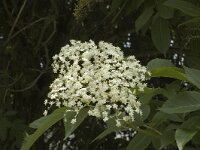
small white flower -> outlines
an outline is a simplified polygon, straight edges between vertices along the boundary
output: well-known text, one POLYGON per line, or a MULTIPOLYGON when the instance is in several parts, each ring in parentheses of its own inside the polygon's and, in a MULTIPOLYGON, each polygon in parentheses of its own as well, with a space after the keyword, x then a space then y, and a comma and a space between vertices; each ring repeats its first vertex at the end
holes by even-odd
POLYGON ((75 118, 71 120, 71 123, 74 124, 76 123, 76 119, 75 118))
POLYGON ((44 116, 46 116, 48 112, 46 109, 43 113, 44 116))
POLYGON ((116 120, 116 125, 117 127, 121 127, 121 122, 118 120, 116 120))
POLYGON ((104 123, 105 122, 109 120, 109 119, 110 118, 106 117, 104 118, 103 119, 104 123))
POLYGON ((45 98, 44 105, 46 106, 48 104, 48 100, 46 99, 45 98))

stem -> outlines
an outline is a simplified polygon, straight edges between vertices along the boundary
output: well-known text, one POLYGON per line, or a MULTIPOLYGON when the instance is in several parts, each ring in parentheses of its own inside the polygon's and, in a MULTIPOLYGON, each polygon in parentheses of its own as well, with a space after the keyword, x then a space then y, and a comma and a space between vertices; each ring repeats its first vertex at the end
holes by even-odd
POLYGON ((147 130, 139 128, 139 126, 137 127, 131 124, 127 124, 126 123, 127 127, 134 129, 134 130, 139 132, 145 135, 150 136, 154 138, 158 138, 161 136, 159 135, 163 135, 158 131, 156 130, 151 127, 147 126, 149 127, 146 127, 146 125, 142 125, 147 128, 152 130, 153 131, 155 132, 153 133, 154 132, 150 132, 147 130))
POLYGON ((163 134, 161 132, 152 127, 147 125, 142 125, 145 127, 155 132, 161 136, 163 134))

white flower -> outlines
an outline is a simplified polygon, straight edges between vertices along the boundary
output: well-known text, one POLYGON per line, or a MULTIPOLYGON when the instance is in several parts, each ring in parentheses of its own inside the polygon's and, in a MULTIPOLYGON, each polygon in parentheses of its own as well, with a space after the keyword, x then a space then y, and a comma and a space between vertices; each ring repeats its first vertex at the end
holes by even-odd
POLYGON ((71 120, 71 123, 74 124, 76 123, 76 119, 75 118, 71 120))
POLYGON ((46 116, 48 112, 46 109, 43 113, 44 116, 46 116))
MULTIPOLYGON (((57 74, 57 77, 50 86, 50 91, 48 95, 48 99, 43 102, 50 108, 54 105, 61 108, 63 106, 71 108, 78 113, 80 109, 86 106, 89 107, 88 115, 104 119, 102 121, 107 121, 112 117, 116 117, 116 126, 121 126, 121 121, 134 121, 134 113, 142 114, 140 109, 141 103, 137 101, 137 96, 134 91, 138 90, 143 91, 146 86, 144 82, 146 79, 146 75, 150 75, 146 68, 140 64, 138 60, 136 60, 134 56, 124 57, 123 53, 119 47, 116 47, 111 44, 102 41, 97 45, 92 41, 82 43, 79 41, 71 40, 71 45, 67 45, 61 48, 61 52, 53 57, 53 72, 57 74)), ((77 118, 73 118, 70 123, 75 123, 77 118)), ((46 110, 43 114, 47 114, 46 110)))
POLYGON ((119 127, 121 126, 121 122, 118 120, 116 120, 116 126, 119 127))
POLYGON ((48 100, 46 99, 45 98, 44 105, 46 106, 48 104, 48 100))

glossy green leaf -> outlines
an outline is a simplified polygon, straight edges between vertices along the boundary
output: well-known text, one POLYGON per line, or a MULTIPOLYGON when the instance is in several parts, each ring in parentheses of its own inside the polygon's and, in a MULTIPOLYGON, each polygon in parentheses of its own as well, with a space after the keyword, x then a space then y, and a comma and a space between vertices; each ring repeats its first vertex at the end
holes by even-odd
POLYGON ((168 67, 164 68, 161 68, 153 69, 151 72, 152 75, 150 76, 155 77, 165 77, 177 79, 184 81, 188 81, 188 80, 185 75, 184 73, 183 75, 183 70, 179 68, 173 67, 168 67))
POLYGON ((82 108, 79 112, 76 118, 76 123, 74 124, 71 123, 71 120, 75 117, 76 113, 71 111, 67 112, 65 115, 64 120, 65 134, 65 138, 67 138, 70 134, 71 136, 71 134, 84 120, 88 115, 88 108, 82 108))
POLYGON ((200 89, 200 70, 188 68, 189 67, 184 67, 186 76, 191 83, 200 89))
POLYGON ((168 67, 175 67, 169 60, 165 59, 155 58, 157 59, 154 59, 149 62, 148 62, 147 66, 148 70, 152 70, 157 68, 168 67))
POLYGON ((153 7, 148 7, 150 8, 146 8, 143 12, 137 19, 135 22, 136 32, 137 32, 146 24, 153 14, 153 7))
POLYGON ((177 129, 175 133, 175 139, 179 150, 183 150, 185 144, 190 141, 197 132, 197 130, 193 130, 181 129, 177 129))
POLYGON ((32 122, 29 126, 32 128, 36 129, 40 127, 41 125, 41 124, 45 123, 43 122, 47 120, 52 117, 50 116, 52 115, 46 115, 48 116, 44 116, 32 122))
POLYGON ((151 142, 151 139, 147 136, 144 135, 140 133, 137 133, 132 139, 129 143, 127 149, 128 150, 146 150, 146 149, 151 142))
POLYGON ((199 110, 200 110, 200 93, 193 91, 185 91, 187 92, 182 92, 172 97, 166 101, 160 109, 162 111, 170 114, 175 113, 185 113, 194 111, 199 110))
POLYGON ((196 6, 189 2, 181 0, 167 0, 164 4, 164 5, 174 8, 178 9, 184 13, 191 16, 200 16, 200 8, 196 6))
POLYGON ((62 119, 64 114, 66 110, 66 108, 64 107, 62 108, 60 108, 54 111, 52 114, 48 115, 48 117, 42 119, 43 122, 37 120, 35 124, 34 122, 32 125, 33 127, 37 127, 37 130, 32 134, 27 137, 22 145, 21 150, 29 150, 36 140, 48 129, 57 122, 62 119))
POLYGON ((168 21, 162 18, 158 17, 152 24, 151 33, 152 40, 156 48, 162 53, 166 53, 169 48, 170 42, 170 30, 169 28, 168 21))

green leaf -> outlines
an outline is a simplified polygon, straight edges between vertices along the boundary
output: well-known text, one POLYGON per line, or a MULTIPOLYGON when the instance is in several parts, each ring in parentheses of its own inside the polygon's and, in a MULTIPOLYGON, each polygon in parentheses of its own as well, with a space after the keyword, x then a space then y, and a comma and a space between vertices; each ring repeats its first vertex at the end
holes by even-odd
POLYGON ((179 150, 183 150, 185 144, 190 141, 197 132, 196 130, 179 129, 177 129, 175 133, 175 139, 179 150))
POLYGON ((157 112, 154 116, 151 123, 151 126, 156 127, 160 125, 161 124, 166 121, 169 115, 165 113, 161 112, 157 112))
POLYGON ((145 0, 132 0, 134 1, 129 1, 129 3, 127 7, 126 6, 125 14, 128 15, 136 9, 138 9, 144 1, 145 0))
POLYGON ((151 142, 154 148, 154 149, 158 150, 160 148, 161 142, 161 141, 155 138, 151 138, 151 142))
POLYGON ((135 1, 136 9, 137 9, 146 1, 144 0, 133 0, 135 1))
POLYGON ((65 115, 64 121, 65 133, 65 138, 67 138, 70 134, 71 136, 71 134, 84 120, 88 115, 88 108, 82 108, 79 112, 76 118, 76 123, 74 124, 71 123, 71 119, 73 119, 75 117, 76 113, 71 111, 67 112, 65 115))
POLYGON ((143 115, 142 116, 142 120, 143 120, 147 119, 150 113, 150 106, 148 105, 142 105, 141 108, 143 115))
POLYGON ((184 120, 183 116, 180 115, 182 114, 168 114, 169 116, 168 115, 168 120, 170 120, 174 122, 182 122, 180 123, 184 122, 184 120))
POLYGON ((142 135, 144 134, 138 133, 132 138, 132 139, 129 143, 127 149, 128 150, 145 150, 151 142, 151 139, 147 136, 142 135))
POLYGON ((178 9, 184 13, 188 15, 196 17, 194 16, 200 16, 200 8, 198 7, 197 7, 191 3, 186 1, 180 0, 166 0, 168 1, 164 2, 164 5, 169 6, 169 7, 178 9))
POLYGON ((181 124, 181 128, 192 130, 195 129, 200 129, 200 116, 195 116, 193 117, 192 117, 187 120, 181 124))
POLYGON ((143 105, 145 105, 149 103, 149 99, 150 101, 151 99, 154 95, 161 94, 163 89, 159 88, 144 88, 144 91, 143 91, 138 94, 139 98, 138 100, 141 102, 142 102, 143 105))
POLYGON ((188 68, 189 67, 184 67, 186 75, 186 76, 191 83, 200 89, 200 70, 188 68))
POLYGON ((166 6, 162 4, 159 4, 157 7, 158 12, 159 16, 165 19, 168 19, 173 18, 174 14, 174 9, 166 6))
POLYGON ((169 84, 166 84, 165 89, 162 90, 162 94, 166 97, 168 98, 172 97, 177 94, 180 90, 181 86, 181 81, 177 80, 174 81, 169 84))
POLYGON ((175 141, 174 136, 175 135, 175 131, 171 130, 165 130, 161 137, 161 145, 160 149, 162 149, 167 146, 171 144, 175 141))
POLYGON ((151 72, 151 76, 154 77, 165 77, 177 79, 184 81, 188 81, 188 80, 185 75, 184 73, 183 75, 183 70, 179 68, 173 67, 167 67, 165 68, 161 68, 153 69, 151 72))
MULTIPOLYGON (((187 66, 190 67, 191 67, 195 69, 200 69, 200 58, 199 60, 200 56, 200 36, 194 36, 192 34, 190 40, 189 38, 188 49, 184 52, 187 57, 186 56, 185 64, 189 65, 187 66)), ((195 30, 196 33, 194 34, 198 35, 200 33, 197 29, 197 33, 195 30)), ((196 28, 194 24, 193 26, 189 27, 190 28, 196 28)), ((199 23, 200 25, 200 22, 199 23)))
MULTIPOLYGON (((193 145, 199 145, 200 141, 200 132, 198 131, 192 139, 192 141, 191 141, 193 145)), ((185 149, 184 148, 184 150, 185 150, 185 149)))
POLYGON ((180 127, 179 124, 175 123, 170 123, 169 126, 168 125, 166 129, 169 130, 175 130, 179 128, 180 127))
POLYGON ((200 93, 193 91, 185 91, 187 92, 182 92, 172 97, 166 101, 160 109, 162 111, 170 114, 175 113, 185 113, 195 111, 200 109, 200 93))
POLYGON ((65 112, 66 112, 66 108, 64 107, 62 108, 60 108, 56 110, 51 114, 47 116, 45 120, 43 117, 43 122, 37 120, 35 121, 37 122, 32 124, 33 127, 37 127, 37 129, 34 133, 27 137, 22 145, 21 150, 29 150, 36 140, 48 129, 57 122, 62 119, 65 112))
POLYGON ((170 44, 170 30, 168 26, 168 21, 160 17, 159 17, 153 22, 151 30, 151 34, 152 40, 156 48, 162 53, 166 53, 169 48, 170 44))
POLYGON ((179 116, 176 114, 168 114, 160 111, 156 113, 153 117, 153 118, 151 122, 151 126, 156 127, 157 127, 162 124, 162 123, 168 121, 166 120, 171 120, 177 122, 183 122, 183 119, 179 116))
POLYGON ((99 140, 105 137, 113 132, 119 131, 121 129, 115 126, 112 127, 110 127, 106 129, 100 134, 91 142, 93 142, 97 140, 99 140))
MULTIPOLYGON (((189 38, 188 36, 188 43, 187 45, 188 49, 184 51, 185 55, 187 56, 185 61, 185 65, 186 63, 188 67, 192 67, 194 69, 199 69, 200 71, 200 58, 199 60, 200 56, 200 36, 197 35, 200 35, 200 31, 198 27, 198 25, 190 25, 192 26, 184 27, 180 29, 186 28, 190 30, 182 30, 189 33, 191 37, 189 38)), ((200 26, 200 21, 199 24, 200 26)))
POLYGON ((116 127, 116 120, 114 119, 117 119, 113 117, 111 118, 107 121, 106 122, 106 123, 108 127, 108 128, 115 127, 116 127))
POLYGON ((44 116, 32 122, 29 126, 32 128, 36 129, 40 127, 41 125, 41 123, 42 125, 44 121, 49 119, 50 117, 51 119, 51 115, 46 115, 48 116, 44 116))
POLYGON ((170 61, 166 59, 161 59, 157 58, 155 59, 154 59, 149 62, 148 62, 147 66, 148 70, 152 70, 157 68, 168 67, 175 67, 170 61))
POLYGON ((178 27, 185 25, 189 26, 190 25, 200 24, 200 17, 196 17, 194 18, 193 18, 184 22, 180 24, 179 25, 178 27))
POLYGON ((137 19, 135 22, 136 32, 138 32, 143 26, 144 28, 145 23, 146 24, 153 14, 153 7, 149 7, 147 8, 143 11, 143 12, 137 19))

